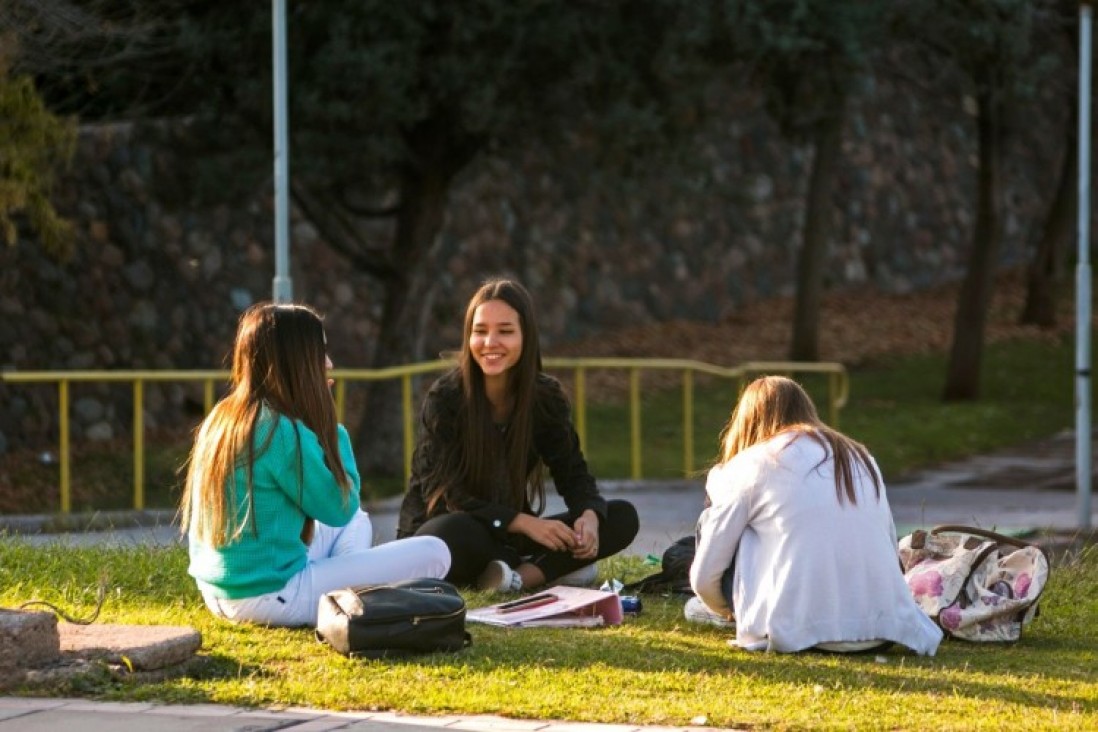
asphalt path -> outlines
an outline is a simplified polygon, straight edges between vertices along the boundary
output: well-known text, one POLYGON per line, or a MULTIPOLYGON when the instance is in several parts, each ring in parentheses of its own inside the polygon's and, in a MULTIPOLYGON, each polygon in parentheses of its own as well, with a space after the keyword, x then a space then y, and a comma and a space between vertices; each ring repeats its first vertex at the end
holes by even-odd
MULTIPOLYGON (((1089 513, 1082 510, 1086 501, 1076 487, 1074 436, 1067 431, 1055 437, 987 455, 979 455, 938 466, 889 483, 887 493, 899 535, 940 524, 961 524, 1014 533, 1051 532, 1059 535, 1096 526, 1098 501, 1090 500, 1089 527, 1084 524, 1089 513)), ((640 516, 641 531, 626 554, 659 556, 676 538, 692 533, 703 503, 703 480, 673 481, 605 481, 600 484, 605 496, 633 501, 640 516)), ((6 526, 33 543, 58 542, 80 545, 103 543, 164 545, 182 541, 177 528, 171 524, 172 513, 151 514, 151 525, 105 531, 41 533, 30 518, 6 526)), ((394 540, 399 497, 367 506, 375 529, 375 542, 394 540)), ((563 510, 563 502, 549 489, 548 513, 563 510)))

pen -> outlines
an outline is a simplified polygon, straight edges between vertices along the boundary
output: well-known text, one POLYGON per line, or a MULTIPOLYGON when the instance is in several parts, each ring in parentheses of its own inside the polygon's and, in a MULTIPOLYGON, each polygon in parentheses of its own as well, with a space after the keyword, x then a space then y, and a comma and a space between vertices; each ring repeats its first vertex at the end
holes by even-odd
POLYGON ((507 609, 518 606, 526 605, 529 603, 537 602, 546 598, 551 598, 556 599, 556 595, 548 592, 541 593, 522 598, 502 603, 497 606, 498 609, 507 609))
POLYGON ((550 604, 557 601, 557 596, 550 593, 543 593, 527 598, 502 604, 497 608, 497 612, 502 614, 516 612, 535 608, 550 604))

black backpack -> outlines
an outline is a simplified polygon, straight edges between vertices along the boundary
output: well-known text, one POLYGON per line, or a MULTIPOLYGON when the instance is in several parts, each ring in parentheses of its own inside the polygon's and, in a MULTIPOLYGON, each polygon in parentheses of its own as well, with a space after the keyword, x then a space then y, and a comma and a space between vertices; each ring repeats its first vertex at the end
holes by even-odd
POLYGON ((466 604, 454 586, 442 580, 422 578, 383 584, 352 587, 327 593, 319 599, 316 637, 344 655, 378 658, 445 651, 450 652, 461 650, 471 644, 471 636, 465 629, 466 604))
POLYGON ((624 586, 622 590, 624 594, 646 593, 661 594, 668 593, 690 595, 694 594, 689 581, 689 573, 696 549, 696 536, 690 535, 679 539, 666 549, 662 556, 660 572, 624 586))

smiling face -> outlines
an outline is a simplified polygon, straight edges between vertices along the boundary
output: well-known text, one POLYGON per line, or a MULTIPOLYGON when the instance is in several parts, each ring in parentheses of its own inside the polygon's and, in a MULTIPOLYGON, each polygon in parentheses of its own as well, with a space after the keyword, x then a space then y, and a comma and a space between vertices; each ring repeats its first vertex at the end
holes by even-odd
POLYGON ((523 337, 520 317, 517 311, 501 299, 494 299, 483 303, 475 308, 469 340, 470 353, 483 372, 486 381, 506 379, 507 373, 521 359, 523 344, 523 337))

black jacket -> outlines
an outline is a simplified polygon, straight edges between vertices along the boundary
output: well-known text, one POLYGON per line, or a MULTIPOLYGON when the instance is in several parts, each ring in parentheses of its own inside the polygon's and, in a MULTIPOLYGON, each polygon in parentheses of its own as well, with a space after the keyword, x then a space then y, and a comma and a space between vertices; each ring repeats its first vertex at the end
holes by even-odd
MULTIPOLYGON (((571 420, 569 403, 558 381, 543 373, 538 375, 533 433, 533 450, 529 458, 531 467, 539 457, 548 468, 554 484, 570 512, 577 515, 590 508, 603 520, 606 515, 606 501, 598 492, 594 478, 589 471, 571 420)), ((428 519, 449 511, 444 501, 437 502, 431 515, 427 516, 427 497, 436 486, 429 482, 433 466, 440 460, 444 447, 458 439, 460 434, 458 420, 463 397, 459 372, 455 370, 438 379, 426 394, 421 413, 421 429, 414 454, 410 482, 401 507, 397 538, 411 536, 428 519)), ((469 494, 450 496, 450 503, 483 521, 501 541, 506 539, 507 527, 519 512, 533 513, 528 500, 521 506, 511 506, 489 501, 469 494)))

